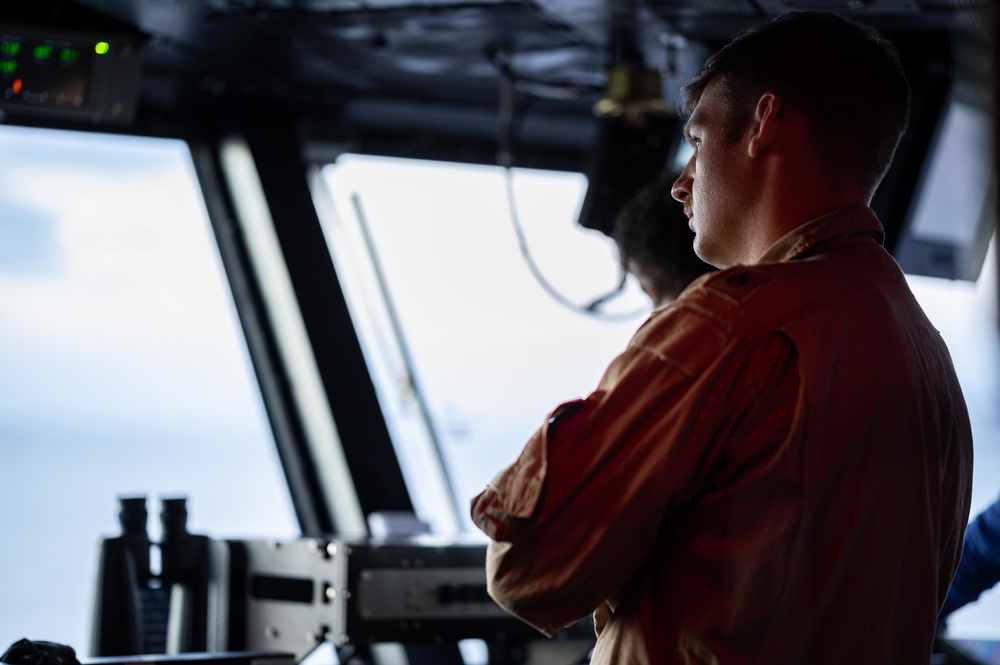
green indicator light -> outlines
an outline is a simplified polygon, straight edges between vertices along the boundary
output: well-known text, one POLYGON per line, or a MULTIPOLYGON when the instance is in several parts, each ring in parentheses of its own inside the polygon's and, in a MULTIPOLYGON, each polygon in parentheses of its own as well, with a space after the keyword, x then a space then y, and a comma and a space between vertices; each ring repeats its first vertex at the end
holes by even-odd
POLYGON ((75 49, 63 49, 60 54, 60 60, 67 63, 76 61, 80 59, 80 54, 79 50, 75 49))
POLYGON ((35 58, 41 60, 47 59, 51 57, 53 53, 53 47, 49 45, 40 45, 35 47, 33 53, 35 58))
POLYGON ((17 62, 15 61, 5 60, 0 62, 0 70, 5 74, 13 74, 17 69, 17 62))
POLYGON ((101 55, 107 54, 110 49, 109 43, 105 41, 101 41, 96 43, 94 49, 96 54, 101 55))
POLYGON ((15 56, 19 53, 21 44, 18 42, 8 42, 10 41, 0 43, 0 54, 11 56, 15 56))

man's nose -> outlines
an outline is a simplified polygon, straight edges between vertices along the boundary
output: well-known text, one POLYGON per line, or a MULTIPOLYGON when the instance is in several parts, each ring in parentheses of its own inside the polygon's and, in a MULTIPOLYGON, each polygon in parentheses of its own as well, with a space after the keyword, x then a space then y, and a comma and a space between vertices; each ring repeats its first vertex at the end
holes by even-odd
POLYGON ((691 195, 691 179, 688 173, 688 169, 686 167, 674 183, 671 189, 671 194, 674 199, 682 203, 691 195))

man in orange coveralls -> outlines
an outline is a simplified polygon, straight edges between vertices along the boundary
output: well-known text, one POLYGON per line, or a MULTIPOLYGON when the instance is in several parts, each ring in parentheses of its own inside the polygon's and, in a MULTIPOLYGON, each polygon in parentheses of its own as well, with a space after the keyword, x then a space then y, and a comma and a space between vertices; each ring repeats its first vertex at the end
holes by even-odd
POLYGON ((684 133, 696 151, 672 189, 689 216, 698 256, 723 270, 698 278, 674 303, 654 311, 589 396, 556 407, 513 464, 472 502, 472 519, 490 538, 487 566, 490 593, 502 606, 549 635, 593 612, 598 636, 593 663, 603 665, 689 663, 760 664, 929 663, 937 616, 959 559, 971 496, 972 436, 964 400, 945 344, 913 298, 902 273, 882 245, 883 229, 868 205, 891 160, 908 118, 909 87, 892 45, 867 28, 828 13, 791 13, 753 29, 713 56, 684 91, 689 119, 684 133))

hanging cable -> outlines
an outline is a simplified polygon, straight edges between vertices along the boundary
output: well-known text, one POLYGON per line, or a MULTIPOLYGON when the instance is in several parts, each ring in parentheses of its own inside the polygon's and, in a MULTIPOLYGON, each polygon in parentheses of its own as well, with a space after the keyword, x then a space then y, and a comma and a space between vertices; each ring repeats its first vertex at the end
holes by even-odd
POLYGON ((500 49, 493 53, 493 60, 500 74, 497 163, 503 167, 509 216, 517 238, 520 252, 532 276, 544 291, 559 304, 574 312, 598 319, 610 321, 622 321, 636 318, 647 313, 645 309, 621 313, 604 312, 601 308, 606 303, 618 297, 624 292, 627 281, 627 273, 620 267, 620 277, 616 287, 584 304, 574 302, 554 287, 541 271, 531 252, 517 208, 513 180, 513 134, 515 123, 515 81, 506 50, 500 49))

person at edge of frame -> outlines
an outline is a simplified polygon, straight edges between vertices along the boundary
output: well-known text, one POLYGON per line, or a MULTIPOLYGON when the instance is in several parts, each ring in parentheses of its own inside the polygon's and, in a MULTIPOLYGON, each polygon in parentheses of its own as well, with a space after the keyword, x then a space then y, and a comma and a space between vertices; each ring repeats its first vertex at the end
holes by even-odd
POLYGON ((945 628, 948 617, 953 613, 971 603, 977 601, 982 594, 1000 583, 1000 496, 969 522, 964 535, 964 546, 959 565, 947 595, 939 616, 940 628, 945 628))

